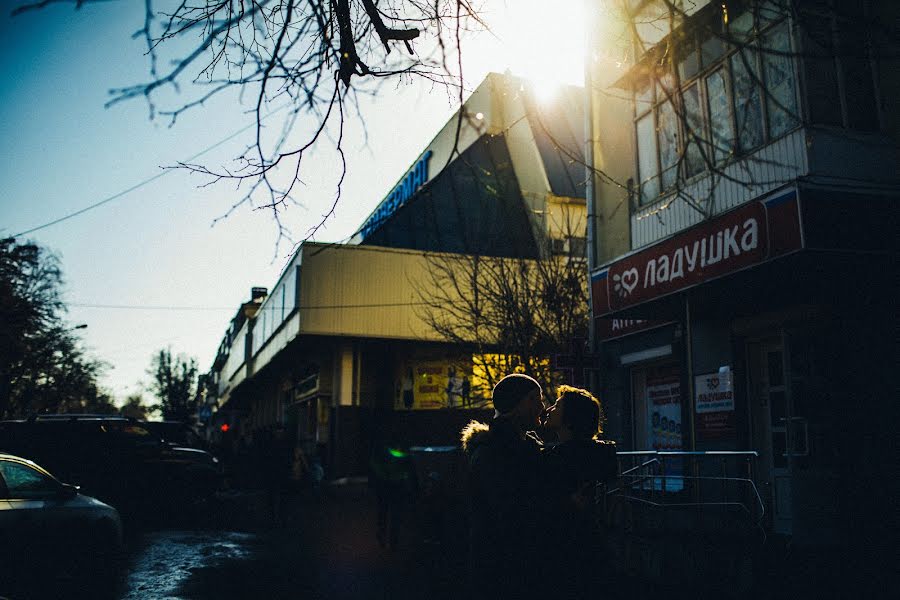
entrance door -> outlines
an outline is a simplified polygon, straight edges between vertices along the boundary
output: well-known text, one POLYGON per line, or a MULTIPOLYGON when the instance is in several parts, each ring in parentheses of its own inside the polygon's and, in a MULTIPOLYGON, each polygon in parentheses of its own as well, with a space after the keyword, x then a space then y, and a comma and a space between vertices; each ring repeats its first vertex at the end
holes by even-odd
POLYGON ((784 350, 783 340, 779 338, 765 340, 748 344, 748 351, 750 384, 749 388, 753 399, 750 409, 754 412, 755 445, 760 451, 764 480, 769 486, 769 509, 771 513, 773 531, 787 535, 792 534, 794 516, 792 486, 793 453, 796 447, 797 427, 802 420, 794 414, 789 383, 786 375, 789 371, 784 350))

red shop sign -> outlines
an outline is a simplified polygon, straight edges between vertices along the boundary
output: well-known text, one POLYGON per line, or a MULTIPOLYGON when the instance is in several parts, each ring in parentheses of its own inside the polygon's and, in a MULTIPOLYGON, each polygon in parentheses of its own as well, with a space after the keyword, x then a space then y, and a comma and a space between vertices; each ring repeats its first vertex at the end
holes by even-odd
POLYGON ((748 203, 713 220, 704 222, 677 235, 629 255, 594 273, 591 279, 594 317, 601 316, 694 286, 803 248, 797 192, 793 189, 766 200, 748 203))

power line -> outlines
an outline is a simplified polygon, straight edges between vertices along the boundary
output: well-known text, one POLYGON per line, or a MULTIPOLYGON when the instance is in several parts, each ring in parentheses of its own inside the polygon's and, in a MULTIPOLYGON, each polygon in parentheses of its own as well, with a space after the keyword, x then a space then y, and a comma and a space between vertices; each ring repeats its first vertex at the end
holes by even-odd
MULTIPOLYGON (((199 311, 236 311, 236 307, 188 306, 166 305, 131 305, 109 304, 75 303, 67 303, 68 307, 106 309, 141 310, 199 311)), ((354 304, 315 305, 299 306, 299 310, 332 309, 382 308, 395 307, 421 306, 433 304, 429 302, 420 301, 415 302, 374 303, 354 304)), ((275 307, 266 307, 266 310, 275 310, 275 307)))
MULTIPOLYGON (((133 191, 145 186, 170 173, 172 169, 166 169, 126 189, 116 193, 95 203, 49 222, 15 234, 13 237, 20 237, 65 221, 85 213, 126 195, 133 191)), ((190 163, 204 154, 231 140, 247 130, 258 125, 262 121, 289 106, 289 104, 284 104, 261 118, 259 122, 255 121, 225 137, 188 158, 178 162, 190 163)))
POLYGON ((77 303, 67 303, 68 307, 107 309, 140 310, 166 310, 189 311, 232 311, 237 309, 234 307, 188 306, 147 305, 129 305, 107 304, 77 303))

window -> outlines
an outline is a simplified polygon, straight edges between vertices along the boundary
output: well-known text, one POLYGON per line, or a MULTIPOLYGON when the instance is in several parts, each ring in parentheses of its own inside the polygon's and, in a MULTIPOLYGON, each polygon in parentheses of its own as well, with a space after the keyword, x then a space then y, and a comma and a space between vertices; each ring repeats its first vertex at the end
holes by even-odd
POLYGON ((641 204, 653 201, 660 193, 658 177, 658 171, 654 114, 650 112, 637 121, 637 138, 639 162, 639 177, 641 193, 641 204))
POLYGON ((862 131, 879 131, 880 119, 874 60, 870 36, 872 16, 868 9, 868 1, 858 0, 853 2, 833 0, 820 2, 823 6, 801 7, 799 18, 807 101, 809 108, 809 119, 813 124, 829 125, 862 131))
POLYGON ((789 28, 786 19, 787 11, 779 0, 749 2, 744 10, 734 9, 729 21, 715 11, 707 22, 699 15, 693 33, 683 33, 683 40, 672 61, 675 71, 662 71, 640 83, 634 91, 637 162, 641 205, 652 203, 680 182, 702 174, 711 165, 721 165, 733 157, 749 153, 796 128, 800 123, 789 28), (673 85, 676 71, 680 89, 673 85))
POLYGON ((567 255, 573 257, 582 257, 586 256, 586 238, 582 237, 569 237, 567 238, 555 238, 551 239, 551 252, 556 255, 567 255))
POLYGON ((720 68, 706 78, 706 85, 708 108, 712 145, 712 157, 716 164, 721 164, 730 156, 734 137, 733 133, 728 94, 724 68, 720 68))
POLYGON ((760 94, 760 77, 756 62, 757 56, 756 52, 744 49, 733 54, 730 59, 733 82, 734 111, 737 145, 737 149, 744 152, 751 150, 761 145, 763 140, 762 121, 762 108, 760 94))
POLYGON ((685 140, 687 147, 685 159, 685 173, 687 177, 691 177, 701 172, 704 167, 704 159, 701 146, 703 139, 703 124, 699 94, 699 84, 695 83, 684 90, 683 96, 685 119, 686 123, 685 140))
POLYGON ((799 124, 796 96, 793 81, 793 64, 790 59, 791 47, 789 33, 787 27, 780 27, 770 32, 766 39, 765 47, 771 51, 763 55, 765 79, 767 86, 767 92, 766 99, 767 105, 769 137, 779 137, 799 124))
POLYGON ((59 485, 52 479, 40 472, 26 465, 16 462, 0 461, 0 476, 5 481, 8 498, 17 499, 23 499, 44 498, 57 492, 59 485))

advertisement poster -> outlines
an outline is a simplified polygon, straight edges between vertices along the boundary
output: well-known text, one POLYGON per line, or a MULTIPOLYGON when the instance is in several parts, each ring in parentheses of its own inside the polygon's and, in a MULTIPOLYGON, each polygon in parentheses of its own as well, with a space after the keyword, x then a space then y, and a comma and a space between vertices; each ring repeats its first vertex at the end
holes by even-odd
POLYGON ((408 369, 399 383, 400 390, 397 408, 416 410, 424 409, 461 408, 469 405, 471 388, 470 375, 452 361, 429 361, 413 363, 408 369))
POLYGON ((712 373, 695 376, 695 396, 696 434, 699 439, 717 439, 729 437, 734 434, 734 394, 732 374, 729 370, 725 373, 712 373))
POLYGON ((647 411, 650 421, 650 428, 651 446, 657 450, 680 450, 682 446, 682 434, 680 381, 678 375, 669 375, 661 377, 648 377, 646 384, 647 411))

